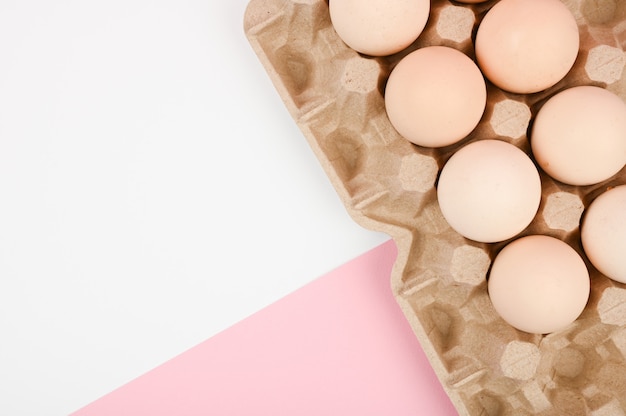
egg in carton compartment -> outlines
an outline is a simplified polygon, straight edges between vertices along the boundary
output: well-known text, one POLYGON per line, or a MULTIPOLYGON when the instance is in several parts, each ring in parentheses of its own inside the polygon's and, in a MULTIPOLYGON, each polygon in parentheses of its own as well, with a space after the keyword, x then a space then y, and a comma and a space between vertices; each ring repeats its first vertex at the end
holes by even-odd
POLYGON ((613 186, 626 183, 626 169, 600 184, 582 187, 561 184, 541 172, 542 200, 534 221, 520 236, 535 234, 551 235, 568 243, 585 258, 591 277, 591 294, 583 314, 567 329, 544 336, 517 331, 502 320, 492 306, 487 293, 487 278, 491 262, 506 243, 484 244, 466 240, 448 226, 438 206, 435 187, 439 171, 451 155, 465 144, 482 139, 506 140, 530 154, 528 135, 532 119, 547 99, 563 89, 580 85, 602 86, 626 100, 626 2, 615 0, 564 0, 578 22, 581 43, 577 59, 567 78, 545 91, 527 95, 507 93, 488 83, 488 103, 481 122, 469 136, 457 144, 435 150, 412 145, 394 130, 386 115, 383 96, 387 77, 398 61, 412 51, 425 46, 444 45, 458 49, 474 60, 473 39, 482 17, 497 1, 468 5, 442 0, 432 0, 429 20, 423 33, 409 48, 388 57, 368 57, 351 50, 338 37, 331 24, 326 0, 251 0, 244 16, 244 31, 296 123, 302 131, 352 218, 364 227, 391 235, 399 250, 390 281, 394 295, 424 349, 446 392, 461 415, 626 415, 626 286, 604 277, 587 261, 581 248, 579 227, 581 216, 594 198, 613 186))

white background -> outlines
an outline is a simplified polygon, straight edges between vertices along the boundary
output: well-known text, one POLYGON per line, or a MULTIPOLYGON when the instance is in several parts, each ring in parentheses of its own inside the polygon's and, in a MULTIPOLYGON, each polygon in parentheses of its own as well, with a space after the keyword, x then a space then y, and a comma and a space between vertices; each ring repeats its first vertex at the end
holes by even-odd
POLYGON ((0 0, 0 415, 66 415, 226 328, 317 277, 386 240, 387 236, 364 230, 351 221, 298 128, 291 119, 243 34, 243 17, 247 0, 0 0))

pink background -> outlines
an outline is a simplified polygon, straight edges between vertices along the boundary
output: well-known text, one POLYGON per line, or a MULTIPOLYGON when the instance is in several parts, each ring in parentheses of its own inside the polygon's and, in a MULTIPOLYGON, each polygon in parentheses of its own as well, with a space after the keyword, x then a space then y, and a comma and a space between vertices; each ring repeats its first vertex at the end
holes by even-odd
POLYGON ((394 243, 389 241, 326 275, 250 317, 76 412, 73 416, 136 415, 315 415, 453 415, 457 414, 443 390, 411 330, 391 294, 389 276, 397 253, 394 243))

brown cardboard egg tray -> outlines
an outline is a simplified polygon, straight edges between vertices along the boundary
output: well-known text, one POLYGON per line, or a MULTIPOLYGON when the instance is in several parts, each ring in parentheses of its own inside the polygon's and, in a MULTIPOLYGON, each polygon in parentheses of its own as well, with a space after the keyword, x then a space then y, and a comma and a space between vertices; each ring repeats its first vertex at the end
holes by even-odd
MULTIPOLYGON (((455 150, 473 140, 496 138, 508 141, 529 152, 528 130, 531 119, 548 97, 565 88, 577 85, 600 85, 626 98, 626 60, 623 49, 626 45, 626 0, 564 0, 579 22, 581 47, 575 66, 564 80, 547 91, 531 95, 508 94, 488 84, 488 105, 478 128, 462 142, 439 150, 413 146, 392 128, 385 113, 383 95, 386 79, 394 65, 411 50, 428 45, 448 45, 474 57, 472 38, 482 17, 496 0, 474 5, 433 0, 430 19, 422 36, 408 49, 390 57, 374 58, 359 55, 343 44, 332 28, 326 0, 251 0, 245 15, 245 33, 284 101, 334 185, 348 212, 362 226, 389 234, 398 246, 398 257, 392 273, 392 287, 397 300, 452 401, 461 415, 576 415, 613 416, 626 415, 626 286, 607 279, 589 265, 592 289, 589 303, 580 318, 565 330, 545 336, 523 333, 507 325, 495 312, 488 297, 486 281, 491 260, 506 242, 489 246, 466 240, 449 227, 437 206, 435 185, 439 170, 455 150)), ((536 219, 521 235, 542 233, 560 238, 582 253, 578 228, 583 208, 608 187, 626 183, 626 169, 609 180, 596 186, 576 187, 560 184, 542 173, 543 197, 536 219)))

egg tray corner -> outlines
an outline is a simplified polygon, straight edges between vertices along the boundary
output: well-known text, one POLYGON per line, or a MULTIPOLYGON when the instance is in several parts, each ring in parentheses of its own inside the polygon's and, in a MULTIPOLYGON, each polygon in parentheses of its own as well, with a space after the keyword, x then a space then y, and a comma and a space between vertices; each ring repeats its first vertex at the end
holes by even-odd
MULTIPOLYGON (((441 215, 436 199, 435 185, 439 170, 456 149, 476 139, 495 138, 507 141, 529 152, 527 133, 530 119, 550 95, 575 85, 598 85, 626 98, 626 1, 564 0, 578 21, 581 37, 581 48, 575 65, 565 79, 545 92, 529 95, 508 94, 488 84, 488 102, 482 121, 470 136, 458 144, 441 149, 427 149, 413 145, 398 135, 387 120, 383 98, 385 80, 396 63, 411 50, 430 45, 450 45, 474 58, 472 40, 481 18, 496 0, 474 5, 463 5, 444 0, 431 0, 431 15, 423 34, 407 49, 390 57, 376 58, 363 56, 346 47, 332 28, 326 0, 250 0, 244 19, 244 32, 287 107, 309 143, 352 218, 362 226, 389 234, 399 248, 391 279, 394 294, 449 397, 461 415, 626 415, 626 286, 607 279, 589 265, 593 287, 588 305, 578 320, 564 331, 545 336, 528 334, 513 329, 498 317, 487 296, 486 278, 491 261, 505 243, 486 245, 466 240, 451 229, 441 215)), ((580 188, 561 184, 542 174, 543 194, 539 213, 523 234, 546 234, 562 239, 582 254, 578 225, 582 211, 599 194, 610 187, 626 183, 626 169, 609 180, 594 186, 580 188)))

